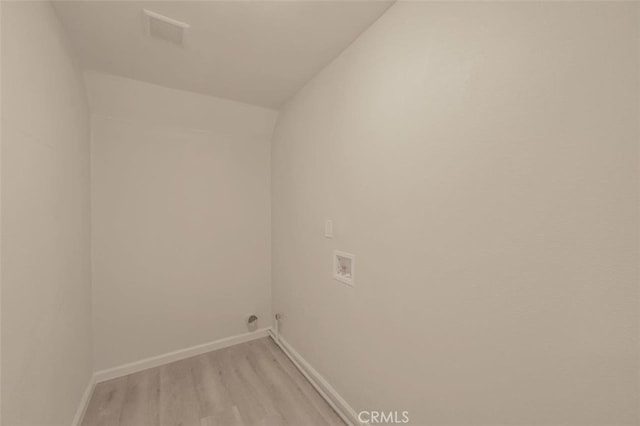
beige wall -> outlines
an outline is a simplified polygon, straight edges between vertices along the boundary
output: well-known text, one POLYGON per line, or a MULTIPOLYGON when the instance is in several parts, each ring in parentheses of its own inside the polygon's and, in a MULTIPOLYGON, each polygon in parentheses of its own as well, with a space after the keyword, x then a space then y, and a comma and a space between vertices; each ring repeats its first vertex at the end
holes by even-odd
POLYGON ((252 313, 259 315, 261 328, 270 325, 270 139, 277 113, 271 110, 97 73, 87 73, 87 79, 92 115, 92 205, 95 355, 96 369, 103 369, 245 332, 245 318, 252 313))
POLYGON ((83 82, 62 30, 49 2, 1 2, 2 16, 2 232, 2 422, 4 426, 70 425, 92 371, 89 197, 89 116, 83 82))
POLYGON ((282 335, 358 410, 408 410, 415 425, 638 425, 638 308, 638 107, 638 5, 626 3, 396 3, 342 55, 313 79, 283 110, 275 133, 272 153, 274 310, 283 314, 282 335), (331 279, 331 254, 334 249, 355 253, 357 261, 354 289, 331 279), (323 235, 325 218, 333 218, 336 238, 328 241, 323 235))

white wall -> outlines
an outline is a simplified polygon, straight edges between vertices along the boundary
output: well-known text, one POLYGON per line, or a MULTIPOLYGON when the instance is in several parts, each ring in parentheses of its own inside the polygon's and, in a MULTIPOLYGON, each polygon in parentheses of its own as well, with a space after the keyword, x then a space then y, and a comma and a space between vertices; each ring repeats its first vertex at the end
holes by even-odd
POLYGON ((358 410, 408 410, 414 424, 449 425, 638 425, 638 407, 638 289, 638 101, 638 13, 636 4, 594 2, 470 3, 401 2, 394 5, 345 52, 312 80, 282 111, 274 137, 272 168, 274 310, 283 314, 282 335, 358 410), (356 254, 355 289, 331 279, 331 255, 334 248, 356 254), (324 218, 334 219, 335 240, 323 238, 324 218))
POLYGON ((92 113, 92 205, 95 355, 96 369, 103 369, 245 332, 245 318, 252 313, 259 315, 261 327, 270 326, 270 139, 277 115, 275 111, 92 72, 86 74, 92 113))
POLYGON ((2 424, 6 426, 70 425, 92 371, 89 197, 89 117, 83 81, 64 34, 49 2, 1 2, 2 56, 2 259, 2 424))

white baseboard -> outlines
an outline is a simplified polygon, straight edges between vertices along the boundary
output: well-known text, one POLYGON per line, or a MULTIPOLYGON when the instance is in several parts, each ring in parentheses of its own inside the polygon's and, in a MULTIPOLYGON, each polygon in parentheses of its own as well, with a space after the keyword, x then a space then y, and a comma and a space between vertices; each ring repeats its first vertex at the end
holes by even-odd
POLYGON ((82 396, 72 423, 72 426, 80 426, 84 417, 96 383, 95 380, 95 373, 90 378, 86 388, 82 396))
POLYGON ((98 371, 94 373, 95 383, 98 383, 124 376, 144 370, 202 354, 260 338, 268 336, 268 328, 263 328, 253 332, 245 333, 233 336, 175 351, 151 357, 116 367, 98 371))
POLYGON ((365 426, 369 424, 359 422, 357 413, 337 391, 288 343, 280 336, 276 337, 275 332, 269 328, 269 335, 318 392, 345 422, 348 426, 365 426))

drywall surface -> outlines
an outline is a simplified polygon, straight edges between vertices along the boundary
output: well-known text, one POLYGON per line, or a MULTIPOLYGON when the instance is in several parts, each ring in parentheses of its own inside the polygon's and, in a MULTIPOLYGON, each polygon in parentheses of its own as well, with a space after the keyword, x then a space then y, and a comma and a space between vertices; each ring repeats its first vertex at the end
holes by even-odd
POLYGON ((92 372, 89 194, 89 116, 83 80, 53 9, 48 2, 2 2, 2 184, 2 308, 2 424, 7 426, 70 425, 92 372))
POLYGON ((358 410, 408 411, 412 423, 423 425, 638 425, 638 308, 638 137, 638 5, 627 3, 530 2, 463 3, 399 2, 291 100, 281 113, 274 137, 272 156, 273 282, 274 310, 283 314, 282 335, 358 410), (355 288, 333 280, 331 254, 334 249, 356 254, 355 288), (324 219, 333 218, 335 239, 324 239, 324 219))
POLYGON ((270 139, 277 115, 275 111, 103 74, 91 72, 86 74, 92 115, 92 205, 95 355, 96 370, 103 369, 246 332, 245 320, 252 312, 260 317, 260 326, 270 325, 270 139))

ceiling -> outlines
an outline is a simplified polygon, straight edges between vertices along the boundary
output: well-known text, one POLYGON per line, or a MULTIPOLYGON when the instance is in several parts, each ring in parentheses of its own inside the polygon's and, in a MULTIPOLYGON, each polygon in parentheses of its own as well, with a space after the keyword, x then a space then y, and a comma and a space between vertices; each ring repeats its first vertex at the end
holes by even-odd
POLYGON ((313 76, 334 58, 391 5, 389 1, 56 1, 55 8, 84 67, 173 88, 197 92, 272 108, 278 108, 313 76), (184 36, 184 45, 180 46, 148 36, 144 25, 143 8, 189 24, 184 36))

